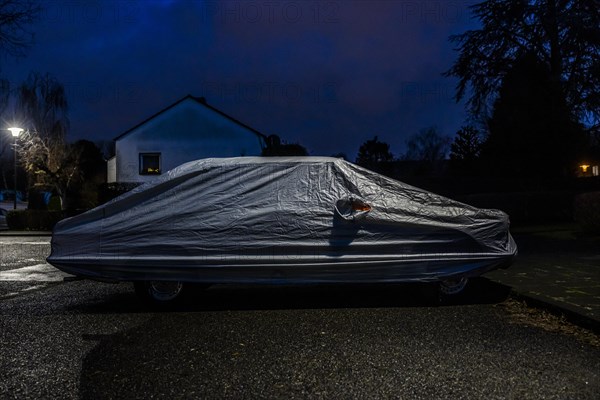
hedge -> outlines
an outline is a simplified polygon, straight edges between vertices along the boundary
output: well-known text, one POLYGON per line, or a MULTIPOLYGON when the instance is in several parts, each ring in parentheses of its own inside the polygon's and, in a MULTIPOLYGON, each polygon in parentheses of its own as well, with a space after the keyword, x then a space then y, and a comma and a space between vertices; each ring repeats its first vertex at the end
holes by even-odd
POLYGON ((573 206, 574 194, 569 191, 531 191, 529 192, 493 193, 488 193, 458 196, 455 199, 480 208, 492 208, 499 209, 505 212, 509 215, 511 223, 520 224, 558 222, 569 222, 573 220, 573 206))
POLYGON ((575 221, 579 223, 581 227, 585 232, 594 233, 600 233, 600 191, 592 192, 580 194, 576 196, 574 204, 574 211, 575 221))
POLYGON ((8 228, 12 230, 35 230, 48 231, 52 230, 57 222, 64 218, 64 213, 60 211, 32 210, 26 209, 28 210, 15 210, 9 211, 6 217, 8 228))

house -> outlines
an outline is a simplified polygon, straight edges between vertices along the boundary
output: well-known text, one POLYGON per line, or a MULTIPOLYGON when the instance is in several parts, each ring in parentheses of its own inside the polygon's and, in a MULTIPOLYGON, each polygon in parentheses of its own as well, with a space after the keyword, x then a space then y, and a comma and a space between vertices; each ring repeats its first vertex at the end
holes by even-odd
POLYGON ((108 160, 107 169, 107 183, 114 183, 135 185, 152 181, 165 172, 183 163, 200 158, 216 157, 259 156, 265 145, 265 135, 208 104, 204 98, 188 95, 115 138, 115 156, 108 160))
POLYGON ((581 178, 586 177, 596 177, 600 176, 600 169, 597 161, 592 163, 588 162, 584 162, 579 165, 577 176, 581 178))

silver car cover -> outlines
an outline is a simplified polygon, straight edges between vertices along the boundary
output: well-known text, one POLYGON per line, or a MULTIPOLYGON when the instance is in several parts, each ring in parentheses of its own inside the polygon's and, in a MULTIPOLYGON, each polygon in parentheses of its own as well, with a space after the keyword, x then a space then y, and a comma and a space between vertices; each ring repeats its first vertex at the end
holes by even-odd
POLYGON ((78 216, 59 222, 53 231, 51 256, 47 260, 59 269, 76 275, 103 280, 174 280, 204 282, 375 282, 430 281, 476 275, 510 263, 518 250, 510 234, 508 216, 501 211, 480 209, 399 182, 340 159, 321 157, 241 157, 237 158, 204 159, 186 163, 166 173, 153 183, 143 185, 105 204, 78 216))

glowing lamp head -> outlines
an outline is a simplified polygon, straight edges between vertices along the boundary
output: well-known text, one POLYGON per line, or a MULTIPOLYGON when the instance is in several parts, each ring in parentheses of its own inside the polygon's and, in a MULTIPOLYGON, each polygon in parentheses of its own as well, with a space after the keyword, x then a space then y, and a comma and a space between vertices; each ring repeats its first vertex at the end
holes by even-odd
POLYGON ((12 136, 16 138, 17 137, 24 131, 24 129, 16 127, 12 127, 7 129, 10 131, 11 131, 12 136))
POLYGON ((581 166, 580 164, 580 167, 583 173, 586 173, 588 170, 590 166, 591 165, 586 164, 582 164, 581 166))

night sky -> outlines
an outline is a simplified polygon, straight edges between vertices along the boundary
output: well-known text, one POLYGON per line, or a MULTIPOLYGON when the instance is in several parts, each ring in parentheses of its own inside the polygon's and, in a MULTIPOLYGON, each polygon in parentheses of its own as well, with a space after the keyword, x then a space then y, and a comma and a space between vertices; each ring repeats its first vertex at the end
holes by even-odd
POLYGON ((452 99, 456 82, 440 75, 451 66, 456 55, 447 39, 449 35, 478 27, 467 7, 475 1, 364 0, 314 1, 225 1, 167 0, 79 1, 44 1, 40 20, 32 28, 36 34, 36 42, 23 59, 2 59, 1 74, 17 86, 33 70, 51 74, 66 86, 70 107, 70 139, 109 140, 188 94, 206 97, 208 103, 266 134, 277 134, 287 142, 298 142, 306 147, 311 155, 330 155, 342 152, 354 161, 360 143, 376 135, 390 144, 394 157, 403 155, 407 138, 421 129, 434 125, 445 135, 453 135, 466 118, 463 106, 452 99))

